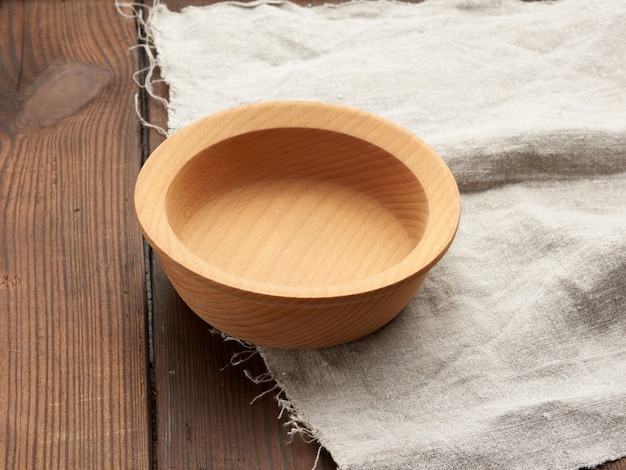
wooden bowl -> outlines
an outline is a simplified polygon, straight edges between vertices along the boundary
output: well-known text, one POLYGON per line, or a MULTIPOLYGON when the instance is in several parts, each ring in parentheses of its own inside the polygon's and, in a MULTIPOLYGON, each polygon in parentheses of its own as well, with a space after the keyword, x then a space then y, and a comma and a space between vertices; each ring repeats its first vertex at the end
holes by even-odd
POLYGON ((139 173, 135 193, 136 213, 144 235, 159 256, 168 277, 184 302, 205 321, 227 334, 256 344, 280 348, 320 348, 348 342, 373 332, 393 319, 415 294, 431 267, 443 256, 453 239, 459 223, 460 199, 455 179, 442 159, 419 138, 390 121, 362 111, 336 105, 308 102, 276 102, 247 105, 215 114, 194 123, 171 136, 156 149, 139 173))

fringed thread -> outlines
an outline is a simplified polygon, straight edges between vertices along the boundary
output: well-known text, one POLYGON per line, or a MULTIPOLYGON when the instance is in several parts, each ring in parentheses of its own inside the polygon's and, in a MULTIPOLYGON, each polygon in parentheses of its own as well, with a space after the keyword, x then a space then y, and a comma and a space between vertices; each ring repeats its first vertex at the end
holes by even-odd
MULTIPOLYGON (((150 25, 154 14, 155 8, 160 4, 160 0, 153 0, 152 6, 135 2, 123 2, 119 0, 115 0, 115 6, 119 14, 124 17, 135 21, 137 26, 137 35, 139 43, 130 47, 129 50, 141 50, 148 65, 136 71, 132 76, 132 78, 138 88, 145 90, 146 94, 153 100, 161 104, 167 111, 169 103, 167 99, 157 93, 155 89, 155 84, 163 83, 163 80, 154 78, 155 72, 158 67, 158 63, 152 35, 150 32, 150 25)), ((138 92, 135 96, 135 110, 141 124, 146 127, 152 128, 164 136, 168 136, 168 132, 163 127, 149 122, 143 115, 140 104, 138 92)))
MULTIPOLYGON (((248 379, 255 384, 273 383, 272 387, 265 390, 253 398, 249 404, 252 405, 262 398, 270 394, 273 394, 279 410, 277 417, 279 420, 284 419, 284 426, 289 428, 287 432, 288 439, 287 443, 293 442, 294 436, 299 435, 306 443, 318 443, 318 448, 315 461, 311 470, 315 470, 319 464, 323 447, 315 433, 299 415, 292 403, 287 397, 282 386, 268 371, 255 376, 247 368, 242 371, 248 379)), ((212 334, 220 335, 224 341, 234 341, 241 345, 244 349, 233 354, 230 360, 221 370, 223 370, 230 366, 237 366, 243 364, 259 353, 256 347, 250 343, 227 335, 214 328, 210 330, 212 334)))

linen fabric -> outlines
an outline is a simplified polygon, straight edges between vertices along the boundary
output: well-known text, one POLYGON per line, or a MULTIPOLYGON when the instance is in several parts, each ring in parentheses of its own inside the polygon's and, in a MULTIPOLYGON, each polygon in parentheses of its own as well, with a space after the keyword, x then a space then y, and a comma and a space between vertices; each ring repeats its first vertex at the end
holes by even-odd
POLYGON ((287 3, 220 4, 173 13, 157 3, 148 17, 148 34, 157 51, 157 63, 169 88, 169 128, 171 132, 209 113, 247 103, 283 99, 312 100, 350 105, 387 117, 422 137, 447 161, 462 191, 462 214, 458 234, 448 253, 432 270, 418 294, 392 323, 362 340, 332 348, 304 352, 259 348, 271 373, 283 389, 296 416, 330 452, 341 469, 575 469, 626 456, 626 3, 622 0, 563 0, 527 3, 514 0, 430 0, 417 4, 378 1, 306 8, 287 3))

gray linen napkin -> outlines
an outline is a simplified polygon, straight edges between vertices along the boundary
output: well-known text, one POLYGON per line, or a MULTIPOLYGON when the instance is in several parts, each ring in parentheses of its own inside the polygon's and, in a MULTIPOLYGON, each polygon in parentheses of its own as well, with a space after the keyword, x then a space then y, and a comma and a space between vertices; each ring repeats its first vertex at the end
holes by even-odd
POLYGON ((380 114, 410 129, 431 144, 449 164, 462 190, 462 217, 457 239, 407 308, 390 325, 362 340, 335 348, 310 351, 260 350, 270 371, 284 390, 297 423, 306 425, 343 469, 483 468, 546 469, 591 466, 626 455, 626 1, 563 0, 525 4, 516 0, 432 0, 419 4, 362 2, 306 9, 287 3, 221 4, 174 13, 157 4, 148 18, 148 32, 158 53, 157 62, 170 88, 169 127, 171 131, 207 114, 244 103, 280 99, 306 99, 342 103, 380 114))

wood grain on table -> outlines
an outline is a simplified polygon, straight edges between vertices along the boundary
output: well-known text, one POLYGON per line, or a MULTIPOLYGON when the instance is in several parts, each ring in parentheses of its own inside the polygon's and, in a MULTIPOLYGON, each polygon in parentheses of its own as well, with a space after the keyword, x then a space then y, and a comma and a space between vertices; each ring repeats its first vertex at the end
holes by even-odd
MULTIPOLYGON (((0 377, 5 383, 0 389, 0 469, 311 469, 319 446, 296 437, 291 445, 271 392, 249 405, 256 396, 273 387, 271 383, 254 384, 242 373, 247 368, 254 377, 265 371, 258 355, 239 366, 222 367, 244 347, 211 334, 209 326, 189 311, 174 292, 155 257, 145 250, 131 206, 134 182, 142 161, 163 137, 140 126, 134 110, 135 87, 130 76, 143 65, 137 51, 128 48, 138 43, 136 23, 119 15, 112 0, 0 0, 0 293, 0 377)), ((165 109, 143 97, 144 117, 165 127, 165 109)), ((333 459, 324 451, 317 469, 335 469, 333 459)), ((625 460, 604 466, 603 470, 626 470, 625 460)), ((179 8, 188 2, 169 0, 170 8, 179 8)))

